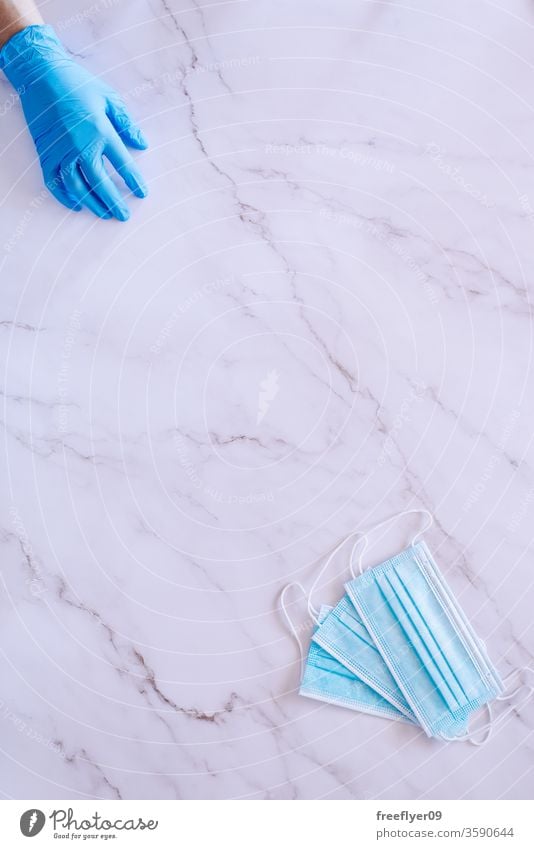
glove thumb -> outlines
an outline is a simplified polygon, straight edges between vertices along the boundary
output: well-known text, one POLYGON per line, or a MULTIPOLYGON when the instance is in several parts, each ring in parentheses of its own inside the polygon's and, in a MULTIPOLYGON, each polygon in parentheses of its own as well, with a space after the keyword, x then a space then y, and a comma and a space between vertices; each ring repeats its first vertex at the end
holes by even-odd
POLYGON ((116 98, 108 98, 107 114, 112 124, 123 142, 128 146, 142 151, 148 147, 148 142, 139 127, 135 124, 128 111, 124 103, 120 99, 116 98))

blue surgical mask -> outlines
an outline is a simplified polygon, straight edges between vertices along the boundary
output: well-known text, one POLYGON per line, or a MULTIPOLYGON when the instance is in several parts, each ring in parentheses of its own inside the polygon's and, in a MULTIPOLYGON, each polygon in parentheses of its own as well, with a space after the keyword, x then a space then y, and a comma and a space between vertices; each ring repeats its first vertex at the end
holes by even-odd
POLYGON ((452 739, 465 735, 471 714, 503 693, 503 683, 488 657, 483 643, 479 640, 440 574, 425 543, 419 542, 399 554, 368 570, 346 585, 348 596, 422 728, 429 737, 452 739))
MULTIPOLYGON (((317 643, 312 640, 306 661, 299 691, 300 695, 376 716, 407 722, 412 721, 397 709, 374 689, 368 685, 317 643)), ((318 618, 319 628, 331 612, 332 608, 324 606, 320 610, 318 618)))
MULTIPOLYGON (((373 691, 373 697, 366 690, 361 701, 368 709, 373 705, 385 708, 382 699, 403 716, 420 724, 428 736, 449 740, 468 740, 476 745, 484 744, 495 727, 534 694, 534 669, 519 670, 522 680, 515 689, 502 695, 504 685, 488 656, 483 642, 478 638, 439 572, 425 543, 415 541, 434 520, 428 511, 411 509, 383 521, 367 531, 353 531, 332 551, 308 592, 308 613, 318 626, 312 638, 309 658, 303 678, 303 689, 318 690, 314 697, 333 702, 337 695, 345 698, 347 684, 337 684, 334 676, 343 677, 340 666, 373 691), (409 513, 427 514, 428 522, 414 538, 409 548, 362 574, 362 558, 368 543, 368 534, 409 513), (339 550, 355 535, 357 539, 349 559, 353 580, 346 584, 347 593, 335 607, 319 615, 312 602, 313 593, 320 579, 339 550), (490 721, 472 733, 468 729, 471 716, 484 705, 487 709, 490 721), (494 719, 491 709, 492 702, 510 701, 509 706, 494 719), (358 578, 353 567, 355 549, 364 541, 358 562, 358 578), (512 703, 523 692, 524 701, 512 703)), ((285 607, 284 596, 289 584, 281 594, 281 607, 299 646, 302 664, 303 647, 285 607)))
POLYGON ((375 692, 375 698, 380 698, 412 721, 417 722, 414 714, 386 664, 372 638, 355 609, 348 596, 344 595, 342 599, 326 617, 312 637, 312 644, 316 644, 375 692))

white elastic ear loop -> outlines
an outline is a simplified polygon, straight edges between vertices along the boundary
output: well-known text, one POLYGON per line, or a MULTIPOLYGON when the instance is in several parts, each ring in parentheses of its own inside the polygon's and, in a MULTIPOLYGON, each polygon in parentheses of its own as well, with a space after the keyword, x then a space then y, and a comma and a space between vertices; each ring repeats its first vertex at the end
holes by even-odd
MULTIPOLYGON (((304 670, 304 650, 296 628, 287 610, 285 599, 286 592, 293 587, 298 587, 306 598, 306 592, 303 586, 300 582, 291 582, 282 589, 279 599, 279 605, 288 625, 291 634, 294 638, 297 644, 299 650, 300 672, 300 679, 302 679, 304 670)), ((312 619, 318 624, 317 617, 311 612, 312 619)))
POLYGON ((494 720, 491 708, 491 704, 487 703, 485 706, 489 718, 489 722, 479 728, 460 736, 451 737, 443 734, 438 738, 448 742, 469 742, 476 747, 484 745, 488 741, 492 734, 496 723, 494 720), (484 737, 480 740, 474 739, 474 735, 480 734, 482 732, 486 732, 484 737))
POLYGON ((418 512, 422 515, 427 516, 427 521, 423 525, 421 529, 414 535, 410 544, 411 546, 415 545, 417 539, 423 535, 426 531, 430 529, 434 522, 434 518, 431 512, 425 508, 423 508, 413 511, 405 511, 408 512, 418 512))
POLYGON ((432 526, 434 520, 432 514, 425 508, 412 508, 393 515, 383 520, 365 531, 361 531, 361 539, 356 542, 352 550, 350 565, 350 569, 353 579, 359 575, 363 574, 363 557, 369 545, 368 538, 369 534, 389 524, 393 521, 407 515, 415 513, 425 515, 427 519, 422 528, 416 533, 409 545, 413 546, 418 538, 427 530, 432 526), (365 541, 363 547, 359 554, 356 573, 353 566, 353 558, 355 550, 361 541, 365 541))
POLYGON ((363 557, 369 545, 369 540, 367 534, 364 534, 361 538, 356 541, 352 548, 349 566, 351 575, 354 580, 357 576, 363 574, 363 564, 362 566, 363 557), (358 569, 355 573, 353 562, 356 549, 361 542, 364 542, 358 558, 358 569))
MULTIPOLYGON (((347 535, 333 550, 330 554, 318 573, 310 588, 308 596, 308 614, 317 621, 318 611, 313 605, 312 600, 313 594, 321 578, 337 553, 349 540, 355 536, 360 536, 361 531, 357 530, 354 530, 347 535)), ((352 571, 352 554, 351 557, 351 575, 352 571)), ((357 545, 359 540, 354 544, 357 545)))
MULTIPOLYGON (((525 681, 521 681, 517 687, 509 693, 504 693, 503 695, 496 697, 495 701, 505 701, 515 697, 525 686, 532 694, 534 691, 534 684, 529 684, 525 681)), ((518 673, 522 675, 529 673, 534 676, 534 669, 531 667, 523 667, 518 670, 514 670, 502 680, 506 683, 514 676, 518 673)))

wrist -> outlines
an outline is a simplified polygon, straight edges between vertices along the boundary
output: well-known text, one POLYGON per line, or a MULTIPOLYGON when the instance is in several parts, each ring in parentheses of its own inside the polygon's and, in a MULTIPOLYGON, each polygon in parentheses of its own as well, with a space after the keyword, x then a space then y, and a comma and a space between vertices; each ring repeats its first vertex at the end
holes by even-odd
POLYGON ((13 36, 20 31, 30 26, 37 25, 43 25, 44 21, 32 0, 11 0, 11 2, 1 2, 2 7, 1 11, 0 48, 13 36))
POLYGON ((49 25, 41 24, 32 24, 16 32, 3 45, 0 50, 0 68, 14 86, 28 84, 35 73, 35 68, 60 56, 67 59, 65 51, 53 28, 49 25))

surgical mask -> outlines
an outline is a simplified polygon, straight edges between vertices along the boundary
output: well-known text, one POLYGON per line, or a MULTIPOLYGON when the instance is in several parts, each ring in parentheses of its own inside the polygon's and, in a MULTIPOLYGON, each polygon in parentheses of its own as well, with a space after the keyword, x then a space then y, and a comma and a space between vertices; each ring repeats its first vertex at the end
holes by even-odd
POLYGON ((312 637, 311 651, 314 645, 320 647, 366 685, 368 689, 372 688, 376 698, 386 702, 410 720, 416 722, 416 718, 381 655, 369 632, 356 611, 348 596, 344 595, 342 599, 326 617, 312 637))
MULTIPOLYGON (((299 694, 307 697, 372 715, 411 723, 409 718, 398 710, 371 687, 316 643, 311 642, 302 677, 299 694)), ((324 604, 319 611, 318 623, 319 627, 333 609, 324 604)))
MULTIPOLYGON (((468 740, 477 746, 485 743, 494 728, 529 699, 534 691, 534 684, 524 681, 512 692, 502 695, 503 683, 488 657, 484 644, 477 637, 439 573, 425 544, 415 541, 434 520, 428 511, 414 509, 391 517, 364 532, 357 530, 348 535, 331 553, 312 585, 308 597, 308 612, 320 626, 313 636, 311 646, 311 666, 322 663, 322 694, 334 695, 334 689, 327 679, 339 666, 327 666, 325 654, 317 655, 314 646, 321 648, 337 662, 357 668, 351 660, 352 643, 342 651, 344 640, 330 622, 335 609, 345 620, 341 633, 347 630, 347 622, 362 635, 367 634, 378 651, 379 660, 371 664, 373 676, 367 679, 379 684, 383 673, 375 674, 379 663, 386 666, 397 687, 396 699, 401 695, 428 735, 447 740, 468 740), (360 553, 358 571, 362 573, 362 558, 368 543, 368 534, 409 513, 427 514, 428 522, 412 541, 410 548, 375 568, 358 578, 352 566, 356 549, 362 541, 366 544, 360 553), (350 557, 350 569, 353 579, 346 587, 348 593, 334 610, 320 617, 311 602, 315 587, 337 552, 355 535, 357 539, 350 557), (526 688, 526 700, 511 705, 493 721, 490 701, 510 700, 526 688), (467 731, 470 716, 482 705, 486 706, 491 721, 472 732, 467 731), (415 599, 412 590, 412 573, 402 580, 394 572, 400 562, 410 562, 417 575, 415 599), (414 653, 418 660, 415 668, 413 660, 414 653), (474 739, 483 732, 482 740, 474 739)), ((299 646, 302 663, 303 649, 297 634, 286 614, 299 646)), ((391 698, 391 678, 386 691, 391 698)), ((524 669, 522 673, 534 674, 534 670, 524 669)))
POLYGON ((503 684, 481 641, 476 635, 441 575, 425 543, 419 542, 399 554, 368 570, 346 585, 347 594, 419 723, 428 736, 452 739, 466 735, 470 715, 503 693, 503 684))
MULTIPOLYGON (((356 547, 361 542, 362 532, 358 530, 350 534, 332 551, 316 577, 307 596, 309 618, 317 625, 309 648, 306 663, 304 665, 304 650, 297 631, 287 610, 285 596, 291 587, 298 587, 306 597, 306 592, 300 583, 292 582, 283 589, 280 598, 280 607, 299 648, 301 671, 300 694, 375 715, 417 723, 415 715, 408 704, 353 606, 346 595, 334 608, 324 605, 318 610, 314 607, 312 599, 315 588, 337 553, 353 537, 357 537, 350 559, 352 561, 356 547)), ((421 514, 421 509, 405 510, 405 514, 421 514)))

